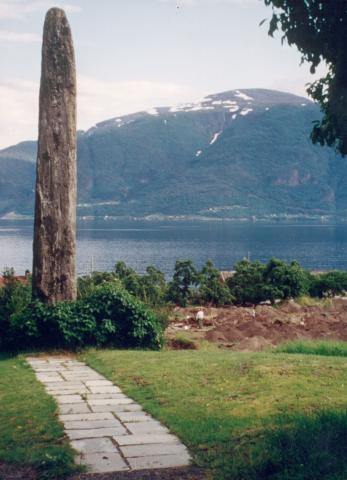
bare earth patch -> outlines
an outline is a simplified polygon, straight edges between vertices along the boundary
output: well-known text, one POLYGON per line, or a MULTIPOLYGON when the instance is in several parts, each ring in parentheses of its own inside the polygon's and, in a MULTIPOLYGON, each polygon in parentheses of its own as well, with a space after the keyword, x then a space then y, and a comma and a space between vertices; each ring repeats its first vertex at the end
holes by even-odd
POLYGON ((190 467, 186 468, 169 469, 165 470, 163 469, 157 470, 145 470, 133 472, 123 472, 103 474, 81 474, 70 478, 67 480, 202 480, 206 478, 202 470, 194 467, 190 467))
POLYGON ((26 466, 21 466, 3 463, 4 462, 0 462, 0 480, 37 480, 38 476, 36 472, 32 467, 26 466))
POLYGON ((176 336, 182 334, 193 340, 207 340, 220 346, 239 351, 260 351, 290 340, 313 340, 318 339, 347 341, 347 299, 337 298, 325 303, 321 302, 313 305, 303 306, 291 301, 279 306, 260 305, 255 308, 237 307, 232 306, 218 308, 204 307, 205 317, 204 326, 200 329, 195 318, 198 307, 176 308, 171 317, 171 321, 167 331, 167 336, 171 343, 176 336))

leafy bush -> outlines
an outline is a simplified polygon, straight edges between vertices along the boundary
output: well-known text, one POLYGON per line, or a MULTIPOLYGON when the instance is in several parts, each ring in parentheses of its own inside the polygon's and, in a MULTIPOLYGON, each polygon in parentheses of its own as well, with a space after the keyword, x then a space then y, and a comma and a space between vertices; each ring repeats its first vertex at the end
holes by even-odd
POLYGON ((115 265, 114 274, 115 278, 119 279, 126 290, 149 305, 162 305, 165 303, 165 299, 167 287, 164 274, 153 266, 147 266, 145 275, 139 275, 136 271, 129 267, 123 262, 119 262, 115 265))
POLYGON ((86 275, 78 278, 78 297, 80 300, 92 292, 96 286, 100 285, 106 282, 118 282, 113 272, 93 272, 89 275, 86 275))
POLYGON ((15 278, 13 269, 8 269, 3 272, 4 285, 0 290, 0 346, 16 342, 20 334, 22 329, 34 333, 35 327, 30 323, 24 326, 20 325, 22 314, 26 309, 31 300, 31 285, 24 285, 15 278))
POLYGON ((229 288, 222 280, 220 272, 214 265, 212 261, 208 260, 202 269, 198 276, 199 280, 199 303, 212 304, 218 306, 226 305, 232 303, 234 299, 229 288))
POLYGON ((331 297, 344 294, 347 290, 347 272, 335 271, 324 273, 317 275, 312 275, 310 288, 309 291, 311 296, 320 298, 327 297, 331 297))
POLYGON ((235 265, 235 272, 233 276, 227 279, 227 284, 234 298, 236 303, 245 305, 247 303, 256 304, 267 299, 264 290, 264 273, 265 267, 262 263, 257 261, 253 262, 246 260, 242 260, 235 265))
POLYGON ((252 262, 246 259, 239 262, 235 265, 235 274, 226 281, 228 285, 232 295, 235 299, 235 303, 243 305, 248 304, 258 304, 264 301, 269 301, 273 304, 277 299, 281 300, 289 298, 294 298, 304 294, 309 290, 310 282, 309 274, 296 262, 286 263, 280 260, 272 258, 266 265, 258 261, 252 262))
POLYGON ((47 348, 51 347, 74 348, 92 345, 125 347, 160 348, 162 343, 163 326, 154 314, 140 301, 114 282, 104 283, 97 286, 75 302, 61 302, 55 305, 46 305, 36 300, 31 302, 30 288, 21 286, 16 284, 7 286, 0 290, 0 311, 6 313, 0 316, 0 350, 15 350, 42 347, 47 348))

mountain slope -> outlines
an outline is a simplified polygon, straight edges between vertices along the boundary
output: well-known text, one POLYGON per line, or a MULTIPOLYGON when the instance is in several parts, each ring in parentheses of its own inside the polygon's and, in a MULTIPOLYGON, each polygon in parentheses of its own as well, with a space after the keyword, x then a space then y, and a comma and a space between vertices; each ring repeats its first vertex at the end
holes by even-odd
MULTIPOLYGON (((79 216, 185 216, 235 218, 279 218, 283 216, 347 216, 347 196, 344 192, 346 164, 334 154, 332 150, 312 145, 309 138, 312 122, 320 116, 318 107, 306 99, 282 92, 259 89, 226 92, 206 97, 201 102, 154 109, 101 122, 86 132, 80 132, 78 136, 78 164, 79 216)), ((35 142, 23 142, 0 152, 0 213, 10 212, 31 213, 33 208, 35 142)))

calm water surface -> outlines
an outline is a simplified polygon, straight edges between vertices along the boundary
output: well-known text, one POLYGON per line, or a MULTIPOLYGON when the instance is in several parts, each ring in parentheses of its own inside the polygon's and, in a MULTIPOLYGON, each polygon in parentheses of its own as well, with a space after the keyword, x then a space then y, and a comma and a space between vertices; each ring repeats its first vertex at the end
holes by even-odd
MULTIPOLYGON (((107 222, 83 222, 78 227, 78 256, 77 265, 79 274, 87 274, 92 270, 111 270, 117 261, 122 260, 140 272, 144 271, 147 265, 152 264, 156 266, 167 274, 171 274, 176 258, 191 258, 197 266, 201 266, 207 259, 212 259, 220 270, 230 270, 235 262, 249 255, 252 260, 258 259, 265 261, 273 256, 286 260, 296 259, 305 267, 311 269, 347 269, 347 225, 278 225, 217 223, 213 222, 189 223, 107 222)), ((32 222, 0 221, 0 269, 6 266, 14 267, 18 274, 22 274, 27 268, 31 271, 32 255, 32 222)))

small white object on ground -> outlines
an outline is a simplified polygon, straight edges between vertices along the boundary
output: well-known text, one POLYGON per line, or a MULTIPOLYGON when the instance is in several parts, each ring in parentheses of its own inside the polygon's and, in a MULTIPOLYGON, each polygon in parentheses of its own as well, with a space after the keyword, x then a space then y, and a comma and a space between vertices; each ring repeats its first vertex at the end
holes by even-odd
POLYGON ((203 327, 204 317, 204 312, 203 310, 199 310, 196 315, 196 319, 198 323, 200 329, 201 328, 203 327))
POLYGON ((98 473, 189 466, 192 460, 187 449, 169 430, 142 410, 141 406, 125 395, 111 382, 83 363, 67 357, 32 357, 26 359, 35 372, 37 377, 45 386, 47 392, 56 399, 59 409, 59 418, 64 425, 66 435, 70 438, 71 445, 78 453, 75 462, 88 466, 90 473, 98 473))

